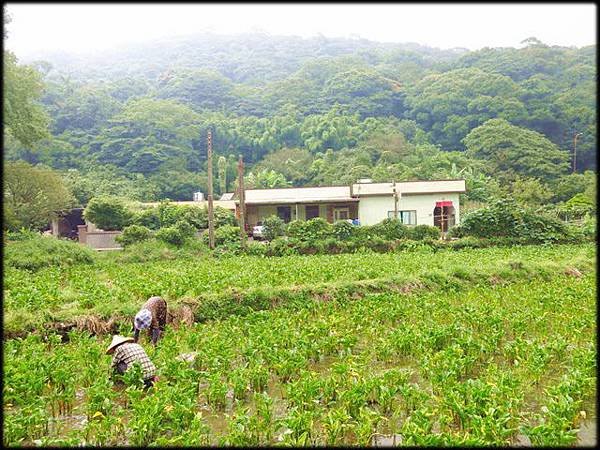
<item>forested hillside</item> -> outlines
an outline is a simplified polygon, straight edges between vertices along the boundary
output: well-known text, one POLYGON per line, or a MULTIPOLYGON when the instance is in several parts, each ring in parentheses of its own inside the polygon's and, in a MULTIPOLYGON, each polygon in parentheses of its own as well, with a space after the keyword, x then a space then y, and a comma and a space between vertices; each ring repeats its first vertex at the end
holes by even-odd
POLYGON ((234 189, 237 155, 244 155, 249 185, 261 187, 342 184, 367 176, 377 181, 466 177, 468 184, 468 200, 482 202, 510 192, 521 202, 535 205, 567 201, 580 192, 595 200, 595 173, 596 153, 596 46, 580 48, 550 47, 530 37, 521 48, 488 48, 478 51, 433 49, 414 44, 383 44, 360 39, 299 38, 259 35, 222 36, 206 35, 166 40, 83 56, 48 54, 10 64, 29 64, 41 74, 39 101, 49 117, 49 135, 27 139, 8 123, 5 129, 5 159, 41 164, 60 172, 80 205, 96 195, 109 194, 145 201, 164 199, 191 200, 193 191, 206 191, 206 130, 213 129, 217 194, 234 189), (576 174, 572 174, 574 137, 578 132, 576 174))

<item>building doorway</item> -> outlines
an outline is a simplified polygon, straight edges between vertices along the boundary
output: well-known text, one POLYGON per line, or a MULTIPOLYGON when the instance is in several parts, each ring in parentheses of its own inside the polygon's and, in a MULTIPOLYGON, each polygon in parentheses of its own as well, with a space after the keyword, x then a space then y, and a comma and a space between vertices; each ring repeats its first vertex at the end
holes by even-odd
POLYGON ((455 209, 451 201, 437 201, 433 212, 434 220, 434 225, 440 229, 442 233, 446 233, 448 229, 455 225, 455 209))

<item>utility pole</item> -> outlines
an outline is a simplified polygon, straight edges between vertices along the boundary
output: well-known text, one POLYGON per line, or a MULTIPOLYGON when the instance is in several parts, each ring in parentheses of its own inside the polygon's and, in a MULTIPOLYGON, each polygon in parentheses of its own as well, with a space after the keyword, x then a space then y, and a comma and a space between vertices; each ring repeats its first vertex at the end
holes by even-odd
POLYGON ((209 248, 214 250, 215 246, 214 223, 213 198, 212 159, 212 134, 210 129, 208 129, 207 136, 207 143, 208 185, 208 192, 207 196, 208 200, 208 216, 209 238, 209 248))
POLYGON ((574 174, 576 171, 576 149, 577 139, 580 135, 581 137, 583 133, 576 133, 574 136, 574 147, 573 164, 573 168, 572 170, 574 174))
POLYGON ((245 212, 245 200, 244 177, 244 168, 243 159, 242 155, 239 155, 238 166, 238 193, 240 213, 239 221, 240 231, 240 235, 242 248, 246 248, 247 240, 247 236, 245 228, 245 212))
POLYGON ((396 188, 396 183, 394 180, 393 185, 394 205, 394 217, 397 221, 399 219, 398 214, 398 196, 396 188))

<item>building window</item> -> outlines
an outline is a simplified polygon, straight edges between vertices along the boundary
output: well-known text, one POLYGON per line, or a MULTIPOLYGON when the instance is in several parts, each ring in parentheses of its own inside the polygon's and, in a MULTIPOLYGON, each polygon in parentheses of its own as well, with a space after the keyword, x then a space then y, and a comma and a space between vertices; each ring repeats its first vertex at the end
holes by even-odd
POLYGON ((291 220, 291 207, 287 206, 280 206, 282 207, 277 207, 277 216, 282 219, 285 223, 289 223, 291 220))
POLYGON ((334 208, 334 221, 345 220, 349 219, 349 208, 345 207, 346 208, 334 208))
POLYGON ((307 205, 306 208, 306 220, 309 220, 314 218, 319 217, 319 205, 307 205))
MULTIPOLYGON (((401 222, 402 223, 406 225, 416 225, 416 210, 407 210, 403 211, 398 211, 398 218, 401 222)), ((393 218, 394 216, 394 211, 388 211, 388 218, 393 218)))

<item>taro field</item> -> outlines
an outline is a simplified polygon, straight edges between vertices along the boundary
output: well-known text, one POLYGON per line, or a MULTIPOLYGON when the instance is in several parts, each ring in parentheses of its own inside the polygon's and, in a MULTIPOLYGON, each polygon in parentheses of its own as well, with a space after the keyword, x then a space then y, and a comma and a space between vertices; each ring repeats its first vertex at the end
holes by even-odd
MULTIPOLYGON (((500 249, 419 255, 381 255, 340 255, 336 257, 298 257, 296 266, 278 267, 291 259, 278 258, 260 260, 256 266, 273 269, 261 279, 255 266, 225 260, 199 271, 202 277, 212 277, 216 286, 252 289, 248 273, 255 273, 258 284, 294 284, 385 275, 403 270, 441 275, 448 269, 457 277, 468 281, 470 272, 483 273, 487 267, 506 282, 484 282, 482 278, 437 289, 394 290, 308 299, 291 309, 284 305, 187 325, 170 326, 155 349, 143 335, 141 343, 157 366, 159 381, 150 390, 141 389, 137 368, 126 373, 125 384, 117 385, 109 378, 111 357, 104 353, 112 336, 71 330, 66 343, 56 334, 37 331, 4 341, 3 444, 10 446, 122 446, 257 446, 368 445, 431 446, 573 446, 594 444, 596 420, 596 284, 594 247, 559 246, 546 248, 500 249), (238 272, 212 272, 227 264, 237 264, 238 272), (548 261, 545 270, 533 271, 535 259, 548 261), (520 276, 509 277, 510 266, 520 276), (572 270, 563 272, 561 261, 572 270)), ((91 277, 91 284, 127 276, 127 267, 104 269, 91 277)), ((149 277, 149 283, 163 282, 172 293, 200 289, 189 285, 178 290, 162 278, 149 277)), ((47 273, 33 274, 23 285, 30 290, 40 276, 51 285, 47 273)), ((9 305, 20 295, 13 277, 9 305)), ((72 289, 69 275, 58 273, 65 289, 72 289)))

